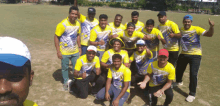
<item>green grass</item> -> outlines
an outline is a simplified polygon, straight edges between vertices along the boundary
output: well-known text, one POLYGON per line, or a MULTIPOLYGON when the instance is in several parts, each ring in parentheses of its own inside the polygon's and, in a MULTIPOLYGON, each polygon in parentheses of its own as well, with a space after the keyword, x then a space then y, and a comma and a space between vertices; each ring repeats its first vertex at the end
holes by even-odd
MULTIPOLYGON (((68 106, 79 105, 84 106, 93 105, 99 105, 93 103, 94 97, 90 96, 86 99, 79 99, 72 95, 67 92, 62 91, 62 85, 60 81, 61 78, 60 73, 61 64, 59 59, 57 58, 53 40, 53 38, 56 26, 60 21, 68 16, 68 10, 69 6, 40 5, 11 4, 0 4, 0 36, 11 36, 20 39, 27 44, 32 56, 32 64, 35 75, 33 84, 31 87, 28 99, 32 100, 36 102, 41 106, 68 106)), ((220 58, 219 54, 220 50, 218 46, 219 46, 219 41, 220 25, 219 16, 215 16, 199 14, 191 14, 194 18, 193 25, 200 26, 208 30, 209 26, 208 22, 208 18, 211 18, 211 20, 215 21, 215 35, 211 38, 201 36, 201 41, 203 52, 202 60, 198 78, 198 84, 196 100, 192 103, 185 102, 185 97, 179 93, 174 90, 174 98, 171 106, 216 106, 220 103, 219 98, 220 100, 220 75, 219 71, 220 67, 218 64, 220 62, 219 58, 220 58)), ((131 20, 130 15, 133 10, 96 7, 97 11, 96 18, 101 14, 107 14, 109 17, 109 22, 113 21, 115 14, 119 13, 124 16, 123 23, 131 20)), ((155 27, 159 24, 156 16, 158 12, 137 10, 140 14, 139 20, 145 23, 147 19, 155 19, 155 27)), ((182 19, 185 13, 167 12, 168 19, 169 19, 177 23, 182 28, 182 19)), ((180 87, 182 91, 188 94, 189 72, 189 68, 187 68, 184 77, 184 86, 180 87)), ((140 106, 146 104, 139 96, 135 96, 129 106, 140 106)), ((79 7, 81 13, 85 15, 87 14, 87 7, 79 7)), ((163 104, 164 100, 164 96, 161 98, 159 98, 158 104, 163 104)), ((106 101, 105 104, 109 104, 106 101)), ((129 105, 125 103, 125 106, 129 105)))

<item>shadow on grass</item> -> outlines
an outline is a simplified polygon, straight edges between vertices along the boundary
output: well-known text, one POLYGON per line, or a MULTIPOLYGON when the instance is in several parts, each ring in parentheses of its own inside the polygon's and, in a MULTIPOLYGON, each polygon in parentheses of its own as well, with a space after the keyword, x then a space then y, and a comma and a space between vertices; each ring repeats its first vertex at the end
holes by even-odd
MULTIPOLYGON (((59 82, 63 83, 62 70, 61 69, 57 69, 53 74, 54 75, 52 75, 56 82, 57 81, 61 81, 59 82)), ((72 79, 73 77, 72 68, 69 68, 69 78, 72 79)))
POLYGON ((141 89, 136 86, 133 87, 135 88, 130 88, 130 95, 126 102, 128 104, 130 104, 131 103, 133 98, 134 98, 135 95, 140 97, 145 103, 145 104, 149 104, 149 96, 147 95, 146 97, 144 94, 144 90, 141 89))
POLYGON ((189 96, 188 95, 187 93, 182 90, 178 87, 174 87, 173 89, 177 92, 185 97, 189 96))
POLYGON ((105 100, 98 100, 96 99, 92 102, 95 104, 99 104, 103 106, 106 106, 104 103, 105 100))

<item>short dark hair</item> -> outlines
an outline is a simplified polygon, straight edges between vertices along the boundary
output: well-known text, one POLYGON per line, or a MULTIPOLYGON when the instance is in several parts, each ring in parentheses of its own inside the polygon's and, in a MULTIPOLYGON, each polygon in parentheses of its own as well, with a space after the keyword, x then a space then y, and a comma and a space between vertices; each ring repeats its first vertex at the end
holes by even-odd
POLYGON ((139 12, 135 11, 134 10, 131 14, 131 16, 137 16, 135 15, 139 16, 139 12))
POLYGON ((122 56, 119 54, 115 54, 112 56, 112 60, 118 59, 122 60, 122 56))
POLYGON ((116 14, 115 18, 118 16, 122 17, 120 18, 123 19, 123 16, 119 14, 116 14))
POLYGON ((135 29, 135 24, 133 22, 129 22, 127 25, 127 29, 129 27, 134 27, 135 29))
POLYGON ((76 10, 79 11, 78 7, 72 6, 69 8, 69 14, 70 14, 72 10, 76 10))
POLYGON ((106 14, 101 14, 99 17, 99 19, 105 18, 103 19, 108 19, 108 16, 106 14))
POLYGON ((154 20, 152 19, 150 19, 146 21, 146 25, 153 25, 154 27, 154 20))

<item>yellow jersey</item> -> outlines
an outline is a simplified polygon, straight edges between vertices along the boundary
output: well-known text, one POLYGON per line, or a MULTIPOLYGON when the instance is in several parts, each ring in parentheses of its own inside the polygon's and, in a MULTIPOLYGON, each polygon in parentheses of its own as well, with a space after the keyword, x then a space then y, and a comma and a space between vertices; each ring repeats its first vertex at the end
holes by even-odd
POLYGON ((187 30, 183 29, 185 28, 183 26, 180 30, 182 35, 181 41, 180 39, 180 45, 181 43, 182 50, 181 54, 194 55, 202 55, 202 50, 200 42, 200 36, 204 34, 206 31, 206 30, 200 27, 191 25, 191 27, 187 30))
POLYGON ((125 82, 129 82, 129 86, 127 90, 128 93, 130 93, 130 85, 131 77, 131 73, 130 69, 125 66, 126 65, 121 64, 120 68, 117 70, 113 67, 111 67, 109 68, 107 78, 111 78, 113 81, 112 80, 113 86, 114 86, 119 89, 121 90, 122 89, 124 85, 122 84, 125 82))
MULTIPOLYGON (((95 56, 93 60, 92 61, 88 61, 87 59, 87 55, 86 54, 81 56, 77 59, 75 66, 75 70, 78 71, 80 72, 78 73, 82 73, 86 72, 86 76, 89 76, 93 70, 95 72, 96 67, 97 68, 100 68, 100 62, 99 57, 95 56)), ((78 77, 80 78, 76 78, 78 79, 82 79, 82 77, 78 77)))
POLYGON ((90 31, 97 25, 99 24, 99 22, 95 17, 93 21, 91 21, 85 16, 81 14, 80 13, 80 17, 79 20, 81 24, 81 45, 88 46, 89 44, 90 35, 90 31))
POLYGON ((112 35, 112 28, 109 26, 107 24, 105 29, 103 29, 98 25, 92 29, 90 35, 90 41, 94 42, 98 42, 102 40, 106 41, 105 42, 105 44, 103 45, 98 45, 97 48, 98 51, 105 51, 107 44, 109 35, 112 35))
POLYGON ((124 31, 126 29, 124 25, 122 24, 121 23, 119 27, 116 27, 114 24, 114 22, 110 22, 112 23, 109 23, 109 25, 112 29, 113 35, 118 33, 119 32, 124 31))
POLYGON ((67 18, 63 20, 58 24, 56 28, 55 35, 57 35, 59 38, 60 52, 61 50, 62 55, 71 55, 79 52, 79 50, 77 42, 77 38, 78 34, 82 33, 81 32, 81 30, 80 23, 77 21, 76 20, 74 24, 70 23, 68 16, 67 18))
POLYGON ((25 100, 23 103, 23 106, 38 106, 37 103, 34 102, 29 100, 25 100))
POLYGON ((175 78, 175 69, 173 65, 170 63, 168 61, 166 66, 162 68, 158 67, 158 61, 153 61, 155 62, 150 63, 147 69, 147 73, 151 74, 149 84, 150 87, 153 87, 161 85, 167 82, 168 78, 170 80, 174 80, 175 78))
MULTIPOLYGON (((144 23, 138 20, 136 24, 135 25, 135 29, 136 31, 140 31, 141 33, 142 27, 143 29, 145 25, 144 24, 144 23)), ((125 28, 127 28, 127 24, 129 23, 125 23, 125 28)))
POLYGON ((145 40, 147 47, 152 51, 159 51, 159 42, 160 42, 158 38, 156 37, 160 36, 162 40, 163 38, 164 40, 164 38, 161 32, 159 32, 161 31, 156 28, 153 28, 151 32, 148 32, 145 27, 144 29, 143 27, 142 32, 146 35, 150 35, 152 39, 150 40, 145 40))
POLYGON ((164 23, 166 24, 159 24, 158 29, 162 32, 163 36, 166 41, 166 44, 164 45, 165 49, 167 49, 169 51, 179 51, 179 44, 178 40, 180 39, 176 38, 171 38, 168 36, 170 33, 174 33, 175 34, 180 33, 179 29, 177 24, 172 21, 168 20, 164 23))
POLYGON ((111 49, 110 49, 104 52, 104 53, 102 57, 101 62, 109 64, 112 64, 113 63, 112 58, 113 55, 116 54, 120 54, 122 57, 123 63, 129 63, 129 57, 127 51, 123 50, 120 50, 120 52, 115 52, 113 48, 111 49))

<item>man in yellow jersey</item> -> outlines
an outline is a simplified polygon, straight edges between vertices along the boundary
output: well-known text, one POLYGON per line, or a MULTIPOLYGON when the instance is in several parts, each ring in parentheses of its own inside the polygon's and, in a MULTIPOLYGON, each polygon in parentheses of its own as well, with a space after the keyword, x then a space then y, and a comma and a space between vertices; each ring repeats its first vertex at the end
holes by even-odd
POLYGON ((99 90, 103 87, 104 82, 104 78, 101 76, 100 75, 101 72, 100 67, 100 61, 98 57, 96 55, 97 50, 95 46, 91 45, 89 46, 88 46, 86 54, 82 56, 78 59, 77 60, 74 73, 74 77, 76 78, 75 84, 76 84, 77 91, 76 92, 78 96, 79 97, 84 99, 87 98, 89 90, 89 82, 95 82, 95 84, 92 88, 92 95, 96 95, 99 90))
POLYGON ((0 37, 0 105, 3 106, 38 106, 35 102, 28 100, 26 100, 27 97, 29 92, 29 88, 32 84, 33 79, 34 75, 34 71, 31 68, 31 56, 29 51, 26 45, 21 41, 17 39, 9 37, 0 37))
POLYGON ((162 49, 159 51, 158 60, 159 61, 155 61, 149 64, 149 66, 147 70, 147 75, 146 75, 144 80, 138 84, 140 85, 140 88, 144 89, 146 86, 147 82, 149 82, 150 90, 149 88, 152 101, 152 106, 156 106, 158 97, 161 97, 164 93, 166 96, 166 98, 164 103, 163 106, 170 106, 168 105, 172 102, 173 96, 173 92, 171 88, 172 81, 175 79, 175 70, 174 66, 170 63, 168 62, 169 54, 167 50, 166 49, 162 49))
POLYGON ((167 43, 166 42, 161 32, 156 28, 154 28, 154 20, 152 19, 150 19, 146 21, 146 25, 145 28, 142 29, 142 32, 145 34, 150 36, 152 38, 149 40, 145 40, 146 44, 147 47, 152 51, 153 55, 153 60, 156 61, 158 56, 156 55, 158 55, 159 47, 159 41, 161 41, 163 45, 167 43))
POLYGON ((124 25, 121 23, 123 18, 123 16, 119 14, 116 14, 114 21, 114 22, 109 23, 109 25, 112 29, 113 33, 113 35, 118 33, 119 32, 124 31, 126 29, 124 25))
MULTIPOLYGON (((81 54, 81 46, 80 42, 80 38, 79 33, 80 35, 81 31, 80 23, 76 20, 78 15, 78 8, 73 6, 69 8, 69 16, 58 24, 56 28, 54 39, 56 49, 58 58, 61 59, 62 73, 62 75, 64 82, 63 86, 64 90, 69 90, 70 92, 70 85, 72 81, 73 80, 69 80, 68 71, 69 64, 69 60, 71 60, 72 66, 75 67, 76 60, 78 59, 80 54, 81 54)), ((74 69, 73 67, 73 71, 74 73, 74 69)))
POLYGON ((175 66, 176 61, 177 61, 179 50, 179 42, 178 42, 181 37, 181 35, 177 24, 172 21, 167 19, 166 12, 164 11, 160 11, 157 16, 158 16, 158 19, 160 23, 158 26, 158 29, 162 32, 163 36, 166 41, 166 45, 165 43, 164 48, 168 50, 169 52, 169 58, 168 62, 169 62, 175 66))
POLYGON ((78 16, 78 18, 81 24, 81 47, 82 51, 81 55, 84 55, 86 52, 87 48, 89 44, 90 35, 90 31, 97 25, 99 24, 99 21, 95 18, 94 18, 96 14, 96 12, 95 8, 90 7, 89 9, 88 7, 88 15, 87 17, 79 13, 78 16))
POLYGON ((109 36, 112 35, 112 28, 108 25, 107 24, 108 16, 105 14, 101 14, 99 17, 99 25, 98 25, 91 30, 90 37, 90 45, 93 45, 97 47, 97 55, 101 61, 102 56, 106 49, 108 40, 109 40, 109 36))
POLYGON ((191 15, 187 15, 183 17, 183 25, 185 26, 180 29, 182 36, 182 37, 180 41, 182 47, 182 51, 178 58, 176 70, 176 84, 179 85, 183 85, 182 78, 187 65, 189 62, 190 68, 190 78, 189 91, 189 95, 186 99, 186 101, 191 102, 195 99, 197 83, 197 78, 200 65, 201 61, 202 54, 202 50, 200 42, 200 36, 212 37, 214 32, 214 22, 209 20, 209 24, 210 26, 208 31, 198 26, 195 26, 191 25, 193 20, 193 18, 191 15))
POLYGON ((131 73, 130 69, 126 67, 126 66, 122 64, 122 56, 119 54, 114 54, 112 57, 113 62, 113 66, 110 67, 108 71, 108 74, 106 83, 106 87, 105 87, 100 90, 96 96, 97 101, 98 100, 102 100, 107 99, 105 100, 110 101, 110 104, 114 106, 123 106, 124 103, 127 99, 130 93, 130 89, 131 73), (112 85, 111 83, 112 81, 112 85))
MULTIPOLYGON (((131 14, 131 17, 132 21, 131 22, 135 24, 136 28, 135 26, 135 31, 140 31, 140 33, 143 27, 144 29, 144 23, 138 20, 139 14, 137 11, 133 11, 131 14)), ((125 23, 125 27, 127 28, 127 24, 130 22, 126 22, 128 23, 125 23)))

